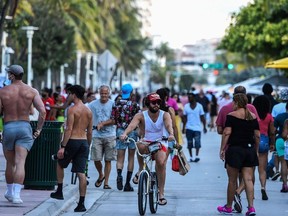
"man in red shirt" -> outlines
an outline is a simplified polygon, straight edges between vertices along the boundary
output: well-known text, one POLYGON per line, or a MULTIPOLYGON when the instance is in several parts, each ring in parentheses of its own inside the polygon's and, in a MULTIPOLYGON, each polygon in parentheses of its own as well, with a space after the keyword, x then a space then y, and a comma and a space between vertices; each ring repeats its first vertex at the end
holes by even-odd
POLYGON ((50 116, 51 106, 54 106, 54 100, 49 96, 49 92, 50 92, 48 88, 43 88, 41 92, 43 104, 44 104, 46 112, 46 116, 45 120, 53 120, 50 116))

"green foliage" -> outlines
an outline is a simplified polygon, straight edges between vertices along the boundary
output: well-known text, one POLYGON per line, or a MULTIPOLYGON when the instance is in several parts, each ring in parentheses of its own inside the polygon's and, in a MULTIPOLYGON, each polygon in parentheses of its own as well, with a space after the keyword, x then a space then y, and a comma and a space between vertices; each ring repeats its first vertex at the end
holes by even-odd
POLYGON ((68 63, 75 64, 76 50, 81 50, 82 53, 89 52, 93 52, 102 53, 105 49, 109 49, 117 58, 119 61, 118 67, 126 73, 130 72, 134 73, 136 70, 141 68, 141 62, 144 58, 143 51, 149 48, 151 43, 148 38, 143 38, 140 32, 141 24, 138 19, 139 14, 134 1, 128 0, 113 0, 109 1, 97 0, 71 0, 67 1, 51 0, 44 1, 40 0, 24 0, 19 3, 17 12, 14 19, 11 22, 7 23, 6 30, 9 34, 10 41, 9 45, 15 49, 14 61, 25 66, 27 59, 27 43, 26 32, 20 29, 23 26, 35 26, 39 27, 39 31, 35 31, 33 39, 33 66, 35 75, 42 75, 46 72, 47 68, 51 68, 53 73, 58 72, 60 67, 64 63, 68 63))
MULTIPOLYGON (((166 72, 169 71, 173 71, 175 70, 175 66, 170 66, 166 64, 163 66, 160 65, 160 63, 163 59, 167 62, 175 60, 174 59, 174 51, 169 47, 168 43, 162 43, 157 47, 155 48, 156 60, 152 62, 151 61, 152 67, 151 66, 152 76, 152 80, 154 81, 152 82, 165 84, 165 80, 166 72)), ((172 79, 173 77, 170 79, 170 83, 173 84, 174 84, 174 80, 172 79)))
POLYGON ((263 66, 266 61, 270 59, 276 59, 288 56, 288 31, 287 33, 288 25, 288 0, 277 0, 273 1, 265 0, 255 0, 254 3, 250 3, 247 7, 242 8, 238 14, 234 13, 231 18, 231 25, 227 28, 226 33, 221 43, 219 48, 236 53, 240 53, 244 56, 253 60, 254 65, 263 66))
POLYGON ((194 77, 191 75, 185 74, 181 76, 180 79, 179 86, 180 90, 185 90, 183 89, 190 90, 191 86, 195 81, 194 77))

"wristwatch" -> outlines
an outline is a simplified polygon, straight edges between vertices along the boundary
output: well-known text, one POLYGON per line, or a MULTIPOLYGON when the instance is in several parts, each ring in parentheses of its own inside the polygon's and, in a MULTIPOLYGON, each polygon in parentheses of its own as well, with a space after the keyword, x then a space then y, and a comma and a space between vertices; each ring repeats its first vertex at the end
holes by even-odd
POLYGON ((65 148, 67 146, 65 146, 61 144, 61 148, 65 148))

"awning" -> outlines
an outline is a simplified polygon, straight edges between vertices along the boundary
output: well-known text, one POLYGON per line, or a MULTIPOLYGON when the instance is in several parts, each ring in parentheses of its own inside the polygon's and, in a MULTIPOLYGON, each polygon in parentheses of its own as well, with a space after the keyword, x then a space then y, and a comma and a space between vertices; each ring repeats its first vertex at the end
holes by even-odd
POLYGON ((266 63, 265 68, 274 68, 283 69, 287 69, 288 67, 288 57, 285 58, 269 62, 266 63))

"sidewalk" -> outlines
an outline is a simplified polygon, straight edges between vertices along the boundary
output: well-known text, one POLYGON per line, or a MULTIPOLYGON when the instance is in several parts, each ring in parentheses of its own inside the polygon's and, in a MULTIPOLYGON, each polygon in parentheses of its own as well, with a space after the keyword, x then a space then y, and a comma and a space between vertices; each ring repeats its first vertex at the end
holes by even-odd
MULTIPOLYGON (((14 216, 29 215, 29 211, 30 212, 41 204, 45 202, 46 207, 42 208, 41 212, 39 212, 32 215, 40 215, 44 216, 47 215, 51 215, 58 211, 62 206, 64 202, 49 198, 52 191, 42 190, 34 190, 22 189, 21 195, 22 201, 23 199, 23 204, 13 204, 5 199, 4 194, 6 190, 5 174, 5 170, 6 162, 3 153, 2 148, 2 144, 0 147, 0 216, 14 216)), ((72 185, 68 183, 70 183, 71 173, 69 177, 70 168, 68 168, 65 173, 65 177, 64 188, 64 197, 73 197, 74 193, 78 193, 78 189, 77 185, 72 185)))

